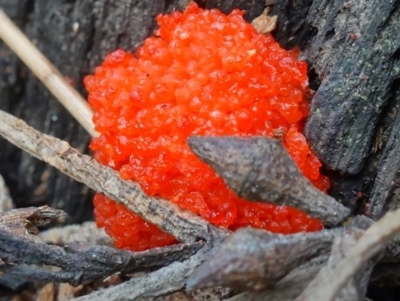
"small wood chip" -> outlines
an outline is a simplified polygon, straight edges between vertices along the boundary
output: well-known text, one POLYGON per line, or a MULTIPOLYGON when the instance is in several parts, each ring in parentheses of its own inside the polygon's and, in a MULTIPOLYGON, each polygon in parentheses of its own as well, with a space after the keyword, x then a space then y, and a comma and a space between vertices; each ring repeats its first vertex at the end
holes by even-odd
POLYGON ((58 288, 57 301, 64 301, 68 300, 77 296, 79 292, 83 289, 83 285, 78 285, 80 286, 75 287, 67 283, 61 283, 58 288))
POLYGON ((259 16, 252 21, 251 24, 256 29, 258 33, 263 34, 267 34, 275 30, 277 23, 278 17, 276 16, 269 16, 270 9, 271 8, 267 7, 260 16, 259 16))

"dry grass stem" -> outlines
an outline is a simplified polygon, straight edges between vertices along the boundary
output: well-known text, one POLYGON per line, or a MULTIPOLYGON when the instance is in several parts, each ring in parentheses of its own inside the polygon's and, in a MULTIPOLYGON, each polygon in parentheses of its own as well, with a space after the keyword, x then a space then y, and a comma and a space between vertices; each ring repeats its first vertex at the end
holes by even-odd
POLYGON ((28 39, 23 33, 8 17, 0 8, 0 37, 17 55, 30 69, 49 90, 85 129, 91 136, 97 136, 92 119, 92 111, 83 97, 67 82, 62 74, 58 70, 28 39))

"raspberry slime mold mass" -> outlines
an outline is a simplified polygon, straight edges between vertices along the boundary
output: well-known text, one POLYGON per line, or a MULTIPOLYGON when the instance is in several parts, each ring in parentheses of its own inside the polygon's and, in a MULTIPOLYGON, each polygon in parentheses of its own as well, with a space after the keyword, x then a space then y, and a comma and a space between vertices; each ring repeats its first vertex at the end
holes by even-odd
MULTIPOLYGON (((210 223, 233 230, 246 226, 265 229, 277 233, 294 233, 304 231, 317 231, 323 228, 323 223, 294 208, 263 203, 251 202, 238 198, 210 168, 192 153, 185 140, 192 134, 218 136, 229 135, 245 137, 252 136, 278 137, 303 174, 319 189, 326 192, 329 187, 329 180, 320 173, 321 164, 311 151, 302 133, 309 106, 307 99, 309 93, 306 62, 297 60, 297 52, 282 49, 271 35, 261 35, 242 18, 243 12, 237 9, 226 15, 217 10, 203 10, 192 2, 184 12, 175 12, 157 17, 158 28, 133 55, 120 49, 109 54, 95 72, 85 78, 89 104, 94 110, 94 123, 100 136, 93 139, 90 146, 96 160, 119 171, 122 178, 138 182, 147 195, 159 196, 199 215, 210 223)), ((96 222, 114 239, 116 247, 137 251, 176 243, 175 239, 101 194, 96 194, 94 200, 96 222)))

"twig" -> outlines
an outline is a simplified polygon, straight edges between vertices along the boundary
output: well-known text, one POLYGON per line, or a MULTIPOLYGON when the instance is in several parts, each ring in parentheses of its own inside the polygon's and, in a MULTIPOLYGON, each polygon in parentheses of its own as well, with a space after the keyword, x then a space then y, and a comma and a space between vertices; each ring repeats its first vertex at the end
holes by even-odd
POLYGON ((192 243, 200 239, 211 240, 215 238, 222 239, 227 235, 227 231, 214 227, 199 217, 187 211, 183 211, 173 204, 165 200, 148 197, 135 182, 121 180, 117 172, 108 167, 102 165, 90 157, 82 154, 70 147, 68 143, 59 139, 41 133, 28 126, 25 122, 7 113, 0 111, 0 134, 11 142, 32 155, 56 168, 77 181, 85 184, 94 190, 102 193, 114 200, 123 204, 129 209, 166 232, 170 233, 182 242, 192 243))
POLYGON ((31 70, 39 79, 76 119, 85 129, 91 136, 97 136, 92 119, 93 114, 87 103, 77 91, 67 82, 63 76, 57 69, 28 39, 22 32, 7 16, 0 8, 0 37, 19 57, 31 70))
POLYGON ((330 301, 334 300, 341 290, 360 269, 390 242, 395 236, 400 234, 400 209, 393 212, 389 212, 380 220, 370 227, 351 249, 347 253, 345 257, 340 261, 326 278, 321 278, 318 286, 307 295, 307 300, 330 301))
POLYGON ((198 137, 194 136, 189 138, 188 143, 194 153, 202 160, 213 168, 224 180, 227 185, 239 196, 249 200, 262 201, 285 205, 289 205, 307 212, 308 214, 321 220, 327 225, 334 226, 338 224, 350 215, 350 210, 316 188, 303 176, 278 139, 264 138, 213 137, 198 137))
POLYGON ((158 248, 140 252, 132 252, 114 249, 109 247, 79 243, 69 245, 64 248, 45 244, 37 243, 5 233, 4 231, 0 231, 0 257, 5 263, 0 270, 5 273, 34 280, 38 280, 48 282, 67 282, 73 285, 83 284, 92 282, 98 279, 104 278, 118 272, 129 273, 147 271, 169 265, 169 264, 186 259, 196 253, 201 246, 201 242, 188 245, 181 244, 163 248, 158 248), (62 268, 62 271, 54 271, 28 266, 25 264, 48 265, 62 268))
POLYGON ((140 300, 148 298, 153 298, 169 294, 183 289, 185 285, 185 280, 202 261, 209 256, 210 251, 216 246, 207 244, 193 256, 184 262, 175 262, 168 266, 158 270, 143 277, 131 279, 130 281, 121 284, 117 286, 112 287, 94 292, 88 295, 69 300, 72 301, 101 301, 105 300, 110 301, 131 301, 140 300))
POLYGON ((213 287, 217 286, 230 287, 236 290, 247 291, 253 291, 264 290, 274 285, 293 270, 309 260, 322 254, 326 254, 330 251, 334 238, 342 233, 342 229, 336 230, 326 230, 314 233, 304 233, 289 235, 274 234, 267 231, 248 228, 244 228, 237 231, 228 237, 223 243, 218 251, 194 271, 187 281, 187 287, 191 289, 196 288, 213 287))
POLYGON ((3 263, 0 267, 0 271, 12 275, 50 282, 68 282, 74 285, 91 282, 97 279, 107 277, 117 272, 128 273, 149 270, 162 267, 175 262, 184 260, 192 256, 202 247, 203 243, 199 242, 187 245, 176 245, 164 248, 158 248, 142 252, 131 252, 103 246, 80 243, 75 243, 62 247, 44 244, 36 240, 28 232, 35 232, 36 226, 46 223, 52 219, 57 218, 64 213, 47 207, 13 210, 12 214, 3 214, 0 218, 0 258, 3 263), (59 267, 62 271, 56 271, 27 266, 32 264, 59 267))
POLYGON ((79 225, 68 225, 63 227, 53 228, 42 232, 38 234, 38 237, 42 239, 44 242, 59 245, 64 245, 69 244, 75 242, 82 242, 103 245, 112 245, 112 241, 110 237, 105 233, 104 229, 100 229, 96 226, 95 222, 86 222, 79 225))
MULTIPOLYGON (((261 301, 265 300, 284 301, 293 300, 301 294, 314 278, 323 277, 318 274, 325 265, 325 257, 321 257, 320 260, 306 267, 297 269, 289 274, 272 287, 264 291, 258 292, 247 292, 239 294, 224 301, 261 301)), ((346 299, 342 298, 343 301, 356 300, 351 298, 346 299)), ((364 297, 359 300, 366 300, 364 297)), ((310 299, 306 298, 305 300, 309 301, 310 299)))
POLYGON ((214 239, 209 240, 197 253, 188 259, 182 262, 175 262, 143 277, 133 279, 120 285, 94 292, 88 295, 70 300, 71 301, 101 301, 105 300, 110 301, 131 301, 140 300, 148 298, 154 298, 176 292, 184 288, 186 280, 196 267, 218 249, 221 243, 222 237, 214 236, 214 239))

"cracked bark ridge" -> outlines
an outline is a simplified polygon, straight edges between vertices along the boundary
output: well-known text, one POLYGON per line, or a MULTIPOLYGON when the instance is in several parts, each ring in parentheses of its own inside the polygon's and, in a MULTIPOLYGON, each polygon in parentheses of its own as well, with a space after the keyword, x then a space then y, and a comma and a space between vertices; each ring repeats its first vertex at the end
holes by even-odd
POLYGON ((292 235, 286 235, 274 234, 267 231, 248 228, 243 228, 230 235, 224 242, 218 251, 211 257, 206 260, 189 278, 187 282, 187 287, 191 289, 220 286, 234 288, 235 290, 250 291, 254 291, 263 290, 273 286, 290 272, 294 269, 313 258, 330 251, 334 237, 341 231, 327 230, 315 233, 304 233, 292 235))
POLYGON ((188 143, 193 152, 202 160, 211 166, 226 183, 238 196, 249 200, 270 202, 281 205, 288 205, 302 210, 310 215, 319 219, 329 226, 334 226, 338 224, 350 215, 350 210, 342 205, 313 186, 301 173, 278 139, 268 138, 209 137, 192 136, 188 139, 188 143))
POLYGON ((58 169, 72 178, 124 205, 129 209, 161 229, 171 234, 182 242, 192 243, 201 239, 208 241, 213 237, 225 237, 228 231, 214 227, 199 217, 187 211, 183 211, 173 204, 165 200, 147 197, 137 183, 122 180, 117 172, 108 167, 102 165, 89 156, 83 155, 76 150, 70 147, 68 143, 58 139, 41 133, 30 127, 23 121, 4 112, 0 111, 0 135, 32 155, 58 169))
MULTIPOLYGON (((311 293, 320 286, 324 279, 333 274, 334 269, 338 263, 345 257, 348 250, 353 247, 353 246, 364 233, 367 228, 372 224, 372 220, 362 217, 356 217, 353 222, 352 225, 341 234, 336 237, 333 244, 330 256, 326 264, 315 277, 307 287, 294 301, 298 301, 315 300, 315 299, 310 298, 311 293)), ((336 297, 331 300, 340 301, 352 300, 357 301, 364 301, 369 280, 375 261, 370 261, 366 262, 359 272, 342 288, 336 297)), ((328 301, 328 299, 324 299, 324 301, 328 301)))
POLYGON ((382 124, 382 137, 378 137, 383 145, 382 150, 374 161, 368 164, 370 169, 374 170, 374 175, 368 178, 373 180, 371 187, 373 187, 369 193, 369 205, 366 211, 372 218, 377 219, 383 216, 386 212, 399 208, 400 181, 400 133, 398 129, 400 128, 400 114, 398 114, 400 107, 400 89, 393 94, 393 102, 390 109, 388 111, 386 123, 389 125, 382 124))
POLYGON ((370 1, 366 0, 354 1, 339 0, 335 1, 314 1, 308 13, 306 22, 318 30, 310 45, 304 49, 304 55, 309 61, 321 80, 321 84, 315 94, 311 106, 311 111, 307 121, 305 132, 312 148, 319 158, 331 168, 345 173, 356 174, 361 170, 367 158, 370 154, 375 130, 390 96, 390 92, 393 82, 400 74, 400 63, 398 56, 400 41, 400 7, 398 1, 370 1))
POLYGON ((146 271, 165 266, 172 263, 182 261, 192 256, 202 247, 203 243, 199 242, 192 244, 182 244, 164 248, 158 248, 142 252, 130 252, 109 247, 82 243, 73 243, 63 247, 48 245, 36 239, 30 233, 38 232, 36 226, 43 225, 56 218, 64 217, 66 213, 47 207, 18 209, 0 215, 0 256, 1 262, 0 271, 5 274, 35 280, 50 282, 68 282, 74 285, 91 282, 111 275, 117 272, 126 273, 141 271, 146 271), (34 267, 30 265, 51 266, 61 268, 61 272, 44 268, 34 267))
POLYGON ((0 230, 0 240, 2 244, 0 247, 0 257, 5 263, 0 268, 2 272, 16 276, 39 281, 60 283, 67 282, 75 286, 81 284, 89 283, 102 278, 105 278, 115 273, 130 273, 142 271, 147 271, 162 267, 178 261, 182 261, 188 258, 197 252, 201 247, 202 243, 196 243, 187 245, 183 244, 141 252, 132 252, 114 249, 110 247, 86 244, 84 243, 76 243, 63 247, 53 246, 42 243, 35 243, 25 239, 13 236, 6 232, 0 230), (29 266, 33 264, 58 267, 62 269, 61 271, 53 271, 48 269, 29 266))

